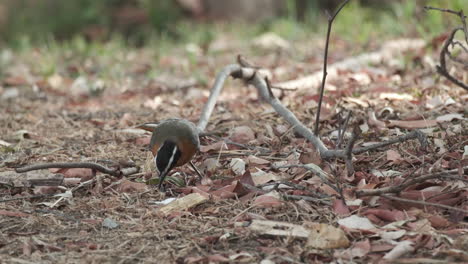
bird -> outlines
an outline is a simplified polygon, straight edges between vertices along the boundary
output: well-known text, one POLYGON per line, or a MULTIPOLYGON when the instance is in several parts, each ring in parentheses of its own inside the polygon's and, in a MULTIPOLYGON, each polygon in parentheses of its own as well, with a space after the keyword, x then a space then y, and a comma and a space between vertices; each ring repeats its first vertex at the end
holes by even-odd
POLYGON ((142 129, 152 132, 152 135, 149 146, 149 150, 152 152, 159 175, 159 182, 158 189, 162 192, 162 183, 169 172, 175 167, 181 166, 189 162, 195 168, 193 164, 190 161, 199 149, 200 144, 199 135, 199 129, 191 122, 185 119, 171 118, 162 121, 158 123, 145 123, 136 127, 142 129))

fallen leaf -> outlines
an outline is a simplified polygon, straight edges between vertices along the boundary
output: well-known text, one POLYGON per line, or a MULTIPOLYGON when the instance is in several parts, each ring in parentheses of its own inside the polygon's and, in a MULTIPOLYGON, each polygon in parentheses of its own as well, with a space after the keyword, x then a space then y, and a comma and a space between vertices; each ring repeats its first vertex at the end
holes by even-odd
POLYGON ((348 215, 350 212, 350 211, 348 207, 343 201, 344 200, 339 199, 335 199, 333 202, 333 212, 340 216, 344 215, 348 215))
POLYGON ((181 197, 160 208, 158 212, 159 212, 166 216, 176 211, 183 211, 189 209, 207 201, 209 199, 208 198, 198 193, 191 193, 191 194, 181 197))
POLYGON ((257 232, 264 235, 280 236, 287 237, 308 238, 310 233, 309 229, 303 226, 284 222, 273 221, 267 220, 260 220, 254 219, 251 223, 248 228, 253 231, 257 232))
POLYGON ((349 229, 368 230, 372 230, 377 228, 369 221, 369 219, 364 217, 360 217, 356 215, 354 215, 341 219, 338 220, 338 224, 345 227, 349 229))
POLYGON ((212 144, 203 146, 204 145, 200 146, 200 152, 201 152, 205 153, 213 150, 220 151, 222 149, 228 149, 224 141, 219 141, 212 144))
POLYGON ((4 210, 0 209, 0 215, 14 217, 29 217, 30 215, 26 213, 21 212, 13 211, 4 210))
POLYGON ((276 191, 273 191, 266 194, 258 196, 253 202, 252 204, 257 207, 264 208, 278 207, 283 205, 280 194, 276 191))
POLYGON ((368 114, 368 123, 370 126, 374 126, 380 129, 388 128, 385 122, 378 120, 374 111, 369 111, 368 114))
POLYGON ((229 138, 233 141, 235 142, 244 144, 249 142, 255 139, 255 134, 253 130, 250 127, 246 126, 240 126, 232 129, 230 132, 229 138))
POLYGON ((246 165, 245 161, 239 158, 233 158, 230 163, 230 167, 232 171, 233 171, 235 175, 239 176, 244 174, 245 173, 245 169, 246 165))
POLYGON ((91 179, 94 177, 94 174, 92 169, 82 168, 68 168, 64 169, 60 169, 56 172, 58 173, 62 173, 65 177, 66 178, 80 178, 84 181, 91 179))
POLYGON ((393 127, 397 127, 409 129, 425 128, 430 127, 436 126, 438 122, 437 120, 414 120, 410 121, 392 120, 388 120, 388 126, 389 128, 393 127))
POLYGON ((344 248, 349 246, 350 242, 346 236, 345 232, 341 229, 327 224, 319 223, 305 223, 306 226, 309 230, 309 234, 306 246, 314 248, 325 249, 344 248))
POLYGON ((407 253, 414 251, 413 242, 409 241, 400 241, 402 242, 398 242, 397 244, 391 251, 384 255, 383 259, 390 260, 394 260, 402 256, 407 253))
POLYGON ((387 151, 386 152, 387 160, 390 161, 394 162, 401 161, 403 160, 401 155, 400 155, 398 151, 391 149, 387 151))
POLYGON ((259 170, 256 172, 251 174, 252 179, 255 186, 260 185, 267 183, 271 181, 280 181, 285 180, 288 178, 287 177, 279 175, 280 174, 269 173, 259 170))
POLYGON ((249 164, 258 165, 265 165, 270 163, 270 161, 264 159, 251 155, 250 154, 247 158, 247 160, 249 164))
POLYGON ((352 260, 350 259, 357 258, 361 258, 365 256, 369 253, 371 249, 371 245, 368 239, 364 239, 366 240, 356 242, 349 248, 345 250, 342 252, 335 252, 334 256, 337 257, 352 260))
POLYGON ((145 183, 133 182, 126 179, 123 179, 121 183, 117 185, 116 190, 117 188, 117 191, 125 193, 140 192, 144 192, 148 190, 148 186, 145 183))
POLYGON ((455 114, 448 114, 436 117, 436 121, 441 122, 450 122, 455 119, 462 120, 464 120, 464 118, 462 114, 453 113, 455 114))

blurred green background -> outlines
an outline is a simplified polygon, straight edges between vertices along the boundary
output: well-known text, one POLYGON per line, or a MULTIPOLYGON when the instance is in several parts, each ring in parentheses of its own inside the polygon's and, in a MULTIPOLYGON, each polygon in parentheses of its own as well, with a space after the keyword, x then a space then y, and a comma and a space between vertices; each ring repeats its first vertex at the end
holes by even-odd
MULTIPOLYGON (((211 40, 216 32, 214 24, 221 25, 225 28, 239 28, 240 34, 248 37, 268 31, 272 31, 290 39, 309 34, 320 33, 326 30, 326 18, 324 10, 333 10, 342 1, 328 0, 225 0, 221 1, 213 0, 76 0, 69 1, 59 0, 1 0, 0 5, 0 44, 16 48, 29 47, 34 43, 71 40, 75 38, 82 38, 87 41, 106 41, 117 38, 130 45, 141 46, 152 40, 164 39, 171 41, 194 41, 201 45, 211 40)), ((442 33, 450 27, 459 23, 456 17, 437 11, 425 12, 423 6, 428 5, 458 10, 466 6, 466 0, 433 0, 429 1, 415 0, 408 1, 398 0, 351 0, 334 25, 334 32, 346 39, 362 42, 377 38, 389 38, 399 36, 413 36, 429 38, 442 33)))

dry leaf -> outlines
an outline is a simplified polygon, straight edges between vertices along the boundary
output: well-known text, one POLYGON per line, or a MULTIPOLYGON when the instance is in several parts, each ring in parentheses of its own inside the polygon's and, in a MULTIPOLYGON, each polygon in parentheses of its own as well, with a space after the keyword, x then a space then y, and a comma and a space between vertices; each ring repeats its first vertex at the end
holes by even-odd
POLYGON ((306 238, 309 236, 310 230, 301 225, 299 225, 283 222, 274 221, 266 220, 260 220, 254 219, 248 228, 263 235, 282 236, 287 237, 306 238))
POLYGON ((388 252, 383 258, 383 259, 392 260, 394 260, 402 256, 407 253, 414 251, 413 242, 409 241, 402 241, 398 243, 397 244, 390 252, 388 252))
POLYGON ((436 126, 438 122, 437 120, 415 120, 409 121, 393 120, 389 120, 388 123, 388 127, 397 127, 409 129, 425 128, 430 127, 436 126))
POLYGON ((160 208, 158 212, 159 212, 166 216, 176 211, 183 211, 189 209, 207 201, 209 199, 208 198, 198 193, 192 193, 190 194, 185 196, 177 199, 164 206, 160 208))
POLYGON ((125 193, 140 192, 144 192, 148 190, 148 186, 144 183, 133 182, 125 179, 123 179, 121 183, 116 187, 117 191, 125 193))
POLYGON ((250 127, 246 126, 238 126, 240 127, 235 127, 234 129, 230 131, 230 135, 229 138, 233 141, 235 142, 244 144, 249 142, 255 139, 255 134, 253 130, 250 127))
POLYGON ((273 191, 266 194, 258 196, 253 202, 252 204, 257 207, 267 208, 276 207, 283 205, 280 194, 276 191, 273 191))
POLYGON ((323 249, 344 248, 348 247, 350 243, 343 230, 339 228, 329 225, 321 223, 307 223, 306 226, 308 230, 309 228, 309 233, 308 240, 306 245, 309 247, 323 249))
POLYGON ((370 222, 368 218, 362 217, 360 217, 356 215, 353 215, 348 217, 341 219, 338 220, 338 224, 345 227, 349 229, 368 230, 373 230, 377 228, 370 222))

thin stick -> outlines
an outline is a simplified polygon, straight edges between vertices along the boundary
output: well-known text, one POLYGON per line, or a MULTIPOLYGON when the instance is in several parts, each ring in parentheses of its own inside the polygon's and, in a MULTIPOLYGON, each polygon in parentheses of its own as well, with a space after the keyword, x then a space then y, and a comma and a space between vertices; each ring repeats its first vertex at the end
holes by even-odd
POLYGON ((395 138, 368 146, 360 148, 357 148, 353 150, 353 154, 359 154, 372 150, 380 148, 396 143, 400 143, 404 142, 408 140, 417 138, 424 149, 427 145, 427 139, 425 135, 421 131, 417 130, 414 130, 409 133, 405 135, 399 136, 395 138))
POLYGON ((224 83, 226 79, 234 73, 240 70, 242 68, 236 64, 232 64, 224 67, 221 72, 217 76, 215 82, 210 92, 210 96, 209 96, 208 100, 203 109, 197 126, 200 131, 205 131, 209 119, 215 106, 218 97, 222 89, 224 83))
POLYGON ((358 125, 356 125, 353 130, 351 138, 346 147, 345 154, 346 152, 346 159, 345 159, 348 176, 350 176, 354 174, 354 168, 352 160, 353 154, 353 148, 356 141, 361 133, 361 131, 358 125))
POLYGON ((318 103, 316 118, 314 133, 317 137, 318 136, 319 128, 319 123, 321 108, 325 86, 326 78, 328 73, 327 72, 327 62, 328 54, 329 42, 331 31, 331 29, 333 21, 338 14, 341 10, 349 1, 350 0, 345 0, 332 16, 328 18, 328 25, 326 41, 325 47, 324 58, 323 75, 320 92, 320 95, 318 103))
MULTIPOLYGON (((445 171, 434 173, 422 175, 414 178, 396 186, 393 186, 375 189, 365 189, 356 191, 356 197, 373 196, 379 196, 383 194, 390 193, 398 193, 404 190, 410 186, 414 184, 421 183, 431 179, 443 178, 446 176, 453 177, 453 174, 458 174, 460 169, 452 169, 454 170, 445 171)), ((468 166, 462 168, 462 172, 466 174, 468 173, 468 166)))
POLYGON ((25 196, 13 197, 0 200, 0 203, 12 201, 17 200, 33 199, 38 198, 49 197, 57 195, 55 193, 53 194, 47 194, 33 195, 25 196))
POLYGON ((441 204, 434 203, 430 202, 414 200, 397 197, 383 194, 379 195, 384 198, 388 199, 402 202, 409 203, 417 204, 425 206, 432 206, 441 208, 445 209, 450 210, 461 212, 467 214, 468 214, 468 210, 466 210, 454 207, 441 204))
POLYGON ((88 162, 64 162, 62 163, 47 163, 31 165, 23 167, 17 168, 14 170, 19 173, 22 173, 34 170, 46 169, 53 168, 87 168, 91 169, 107 174, 117 177, 126 176, 139 172, 139 168, 127 168, 122 170, 118 169, 112 169, 96 163, 88 162))
POLYGON ((200 181, 203 179, 203 175, 202 174, 199 170, 194 164, 191 160, 189 163, 191 167, 192 167, 199 177, 200 181))

